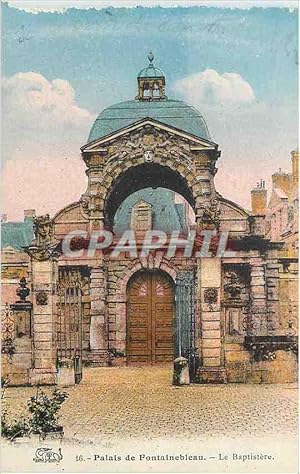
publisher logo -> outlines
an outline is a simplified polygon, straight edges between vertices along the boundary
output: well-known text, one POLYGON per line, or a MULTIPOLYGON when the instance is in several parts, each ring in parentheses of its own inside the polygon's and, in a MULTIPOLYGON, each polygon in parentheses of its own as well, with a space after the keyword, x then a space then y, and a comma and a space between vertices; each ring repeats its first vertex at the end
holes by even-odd
POLYGON ((41 463, 52 463, 54 462, 59 463, 63 458, 60 447, 57 452, 53 451, 52 448, 48 448, 44 447, 46 448, 38 448, 35 453, 35 457, 33 459, 34 462, 41 463))

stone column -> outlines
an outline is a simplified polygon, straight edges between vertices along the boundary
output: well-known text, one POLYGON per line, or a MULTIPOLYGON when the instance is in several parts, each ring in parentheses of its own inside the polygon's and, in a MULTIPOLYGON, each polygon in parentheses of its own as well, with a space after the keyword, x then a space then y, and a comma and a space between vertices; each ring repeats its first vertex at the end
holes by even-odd
POLYGON ((221 278, 221 258, 200 258, 198 271, 201 290, 201 356, 201 366, 198 372, 198 378, 201 383, 226 383, 226 372, 224 366, 224 362, 221 332, 221 313, 220 300, 221 278))
POLYGON ((102 266, 95 268, 91 268, 90 281, 91 321, 90 324, 90 345, 91 353, 89 358, 91 363, 95 365, 107 365, 108 359, 108 334, 107 311, 107 305, 106 301, 107 293, 107 281, 106 268, 102 266))
POLYGON ((252 335, 262 336, 267 334, 266 294, 265 277, 265 265, 261 257, 255 257, 250 260, 251 269, 250 270, 250 274, 251 282, 250 280, 251 292, 251 321, 249 331, 252 335))
POLYGON ((43 261, 35 260, 33 256, 32 261, 32 300, 33 306, 32 310, 33 326, 33 368, 30 372, 30 382, 32 385, 41 384, 52 384, 56 382, 56 358, 55 335, 56 307, 56 301, 55 290, 57 278, 57 262, 51 259, 43 261))

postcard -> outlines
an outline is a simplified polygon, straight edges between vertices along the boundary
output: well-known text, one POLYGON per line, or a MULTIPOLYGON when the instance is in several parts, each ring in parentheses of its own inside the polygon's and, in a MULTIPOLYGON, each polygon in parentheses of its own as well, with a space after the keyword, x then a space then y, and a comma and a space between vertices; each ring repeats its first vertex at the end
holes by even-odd
POLYGON ((298 56, 298 3, 294 1, 188 1, 2 0, 2 159, 3 209, 1 223, 2 280, 1 333, 1 472, 91 472, 296 473, 298 464, 298 56))

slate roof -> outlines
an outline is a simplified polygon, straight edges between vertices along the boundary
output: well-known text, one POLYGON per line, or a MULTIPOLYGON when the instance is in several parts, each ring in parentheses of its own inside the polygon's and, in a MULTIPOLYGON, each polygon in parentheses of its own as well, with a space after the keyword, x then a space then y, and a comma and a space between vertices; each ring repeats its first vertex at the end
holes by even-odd
MULTIPOLYGON (((125 230, 130 229, 132 207, 139 201, 143 199, 152 206, 152 217, 153 229, 162 230, 169 234, 172 230, 183 232, 187 230, 187 224, 184 209, 184 205, 180 203, 174 203, 174 193, 169 190, 161 188, 154 189, 147 188, 136 192, 125 199, 119 208, 115 216, 115 220, 114 231, 120 235, 125 230)), ((34 237, 33 226, 33 219, 27 219, 23 222, 6 222, 1 224, 1 248, 10 247, 21 251, 23 247, 30 245, 34 237)))
POLYGON ((17 250, 22 250, 22 247, 27 246, 30 244, 34 237, 33 228, 33 219, 27 219, 23 222, 6 222, 1 224, 1 248, 12 247, 17 250))
POLYGON ((122 233, 130 228, 131 218, 131 212, 134 205, 142 199, 152 206, 152 228, 156 230, 161 230, 169 234, 172 230, 182 232, 186 230, 187 226, 183 204, 174 204, 174 193, 169 190, 161 188, 154 189, 150 188, 146 188, 136 192, 126 198, 117 211, 115 217, 114 231, 118 235, 122 234, 122 233))
POLYGON ((118 130, 133 124, 138 121, 144 118, 153 118, 165 124, 204 139, 211 140, 207 126, 204 119, 198 111, 193 107, 188 105, 183 101, 167 99, 157 101, 147 101, 131 100, 115 104, 105 109, 100 113, 91 129, 88 139, 88 143, 97 139, 102 138, 118 130))

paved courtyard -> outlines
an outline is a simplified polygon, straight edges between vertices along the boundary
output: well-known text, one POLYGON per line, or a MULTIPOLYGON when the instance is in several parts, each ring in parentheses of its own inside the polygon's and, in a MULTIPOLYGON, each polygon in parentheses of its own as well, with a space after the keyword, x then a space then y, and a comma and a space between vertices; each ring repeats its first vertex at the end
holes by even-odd
MULTIPOLYGON (((207 438, 211 437, 266 436, 286 435, 293 436, 297 431, 297 388, 295 384, 277 385, 245 385, 239 384, 217 385, 194 385, 178 388, 171 385, 172 371, 170 367, 124 368, 85 368, 82 384, 66 389, 69 397, 62 407, 60 420, 65 430, 66 439, 81 440, 86 442, 106 440, 120 436, 125 439, 141 437, 151 439, 163 437, 170 438, 178 436, 207 438)), ((22 412, 29 397, 35 393, 35 388, 30 387, 6 388, 4 403, 11 415, 22 412)))

